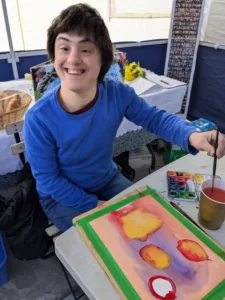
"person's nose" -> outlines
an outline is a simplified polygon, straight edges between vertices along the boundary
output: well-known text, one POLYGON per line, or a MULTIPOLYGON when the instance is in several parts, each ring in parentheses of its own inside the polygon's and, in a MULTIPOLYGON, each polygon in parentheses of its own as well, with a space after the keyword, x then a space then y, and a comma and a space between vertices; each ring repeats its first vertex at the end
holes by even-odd
POLYGON ((81 62, 81 54, 79 50, 74 48, 75 49, 71 49, 71 50, 68 57, 68 63, 73 66, 79 65, 81 62))

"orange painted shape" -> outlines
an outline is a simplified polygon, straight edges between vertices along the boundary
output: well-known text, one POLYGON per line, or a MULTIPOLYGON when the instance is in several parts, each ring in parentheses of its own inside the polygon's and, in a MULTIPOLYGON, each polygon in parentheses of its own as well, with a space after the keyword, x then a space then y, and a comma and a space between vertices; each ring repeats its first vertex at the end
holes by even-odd
POLYGON ((155 268, 159 270, 161 270, 165 269, 169 267, 171 263, 171 258, 168 253, 159 247, 152 244, 149 244, 140 249, 140 254, 141 258, 145 261, 150 265, 155 268))
POLYGON ((178 241, 178 245, 177 248, 181 253, 184 257, 191 261, 195 262, 199 262, 207 260, 210 260, 207 254, 203 248, 196 242, 191 240, 185 239, 183 240, 178 241))

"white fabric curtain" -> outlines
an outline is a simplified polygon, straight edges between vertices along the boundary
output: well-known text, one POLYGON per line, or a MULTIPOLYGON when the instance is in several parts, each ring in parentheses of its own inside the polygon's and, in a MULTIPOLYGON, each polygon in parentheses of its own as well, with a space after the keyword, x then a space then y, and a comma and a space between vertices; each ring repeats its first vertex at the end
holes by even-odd
POLYGON ((211 5, 212 0, 205 0, 204 7, 203 17, 200 36, 200 40, 203 41, 204 41, 204 38, 208 22, 209 15, 210 11, 211 5))
POLYGON ((221 45, 225 45, 225 0, 212 0, 209 13, 208 20, 203 41, 206 42, 213 43, 221 45))

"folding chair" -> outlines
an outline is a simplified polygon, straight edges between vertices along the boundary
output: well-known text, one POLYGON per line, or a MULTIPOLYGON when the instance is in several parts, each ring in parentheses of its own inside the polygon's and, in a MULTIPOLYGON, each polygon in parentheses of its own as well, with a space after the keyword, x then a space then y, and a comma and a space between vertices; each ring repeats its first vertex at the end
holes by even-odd
MULTIPOLYGON (((16 143, 10 146, 13 155, 19 155, 24 166, 26 162, 25 153, 25 145, 24 141, 21 141, 20 134, 21 133, 23 129, 24 121, 22 120, 23 121, 19 121, 7 124, 5 127, 5 130, 8 135, 14 135, 16 143)), ((49 221, 49 226, 46 230, 46 232, 48 235, 49 236, 55 240, 58 234, 59 236, 60 232, 58 228, 50 222, 49 221)))
MULTIPOLYGON (((19 121, 7 124, 5 127, 5 130, 8 135, 14 135, 16 143, 10 146, 13 155, 19 155, 24 166, 26 162, 25 151, 25 145, 24 141, 21 141, 20 134, 21 133, 23 129, 24 121, 22 120, 23 121, 19 121)), ((57 238, 61 233, 59 229, 49 221, 49 225, 45 230, 47 234, 53 241, 53 246, 57 238)), ((68 275, 66 270, 60 261, 59 260, 64 275, 74 298, 76 300, 80 299, 80 298, 85 295, 82 293, 81 295, 77 297, 69 279, 68 275)), ((48 254, 42 259, 47 259, 52 256, 56 254, 54 253, 56 252, 48 254)))

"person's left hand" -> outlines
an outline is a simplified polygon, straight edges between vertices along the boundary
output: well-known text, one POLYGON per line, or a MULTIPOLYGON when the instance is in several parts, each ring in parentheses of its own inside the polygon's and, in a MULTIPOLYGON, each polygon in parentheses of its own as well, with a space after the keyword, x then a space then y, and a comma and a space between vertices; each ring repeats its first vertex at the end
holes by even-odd
MULTIPOLYGON (((214 145, 215 147, 216 136, 216 132, 214 129, 213 131, 201 132, 196 132, 192 133, 189 137, 189 144, 198 150, 207 152, 209 156, 214 156, 215 150, 214 145)), ((218 144, 217 153, 216 151, 217 158, 222 158, 225 154, 225 138, 220 132, 219 134, 218 140, 218 144)))

